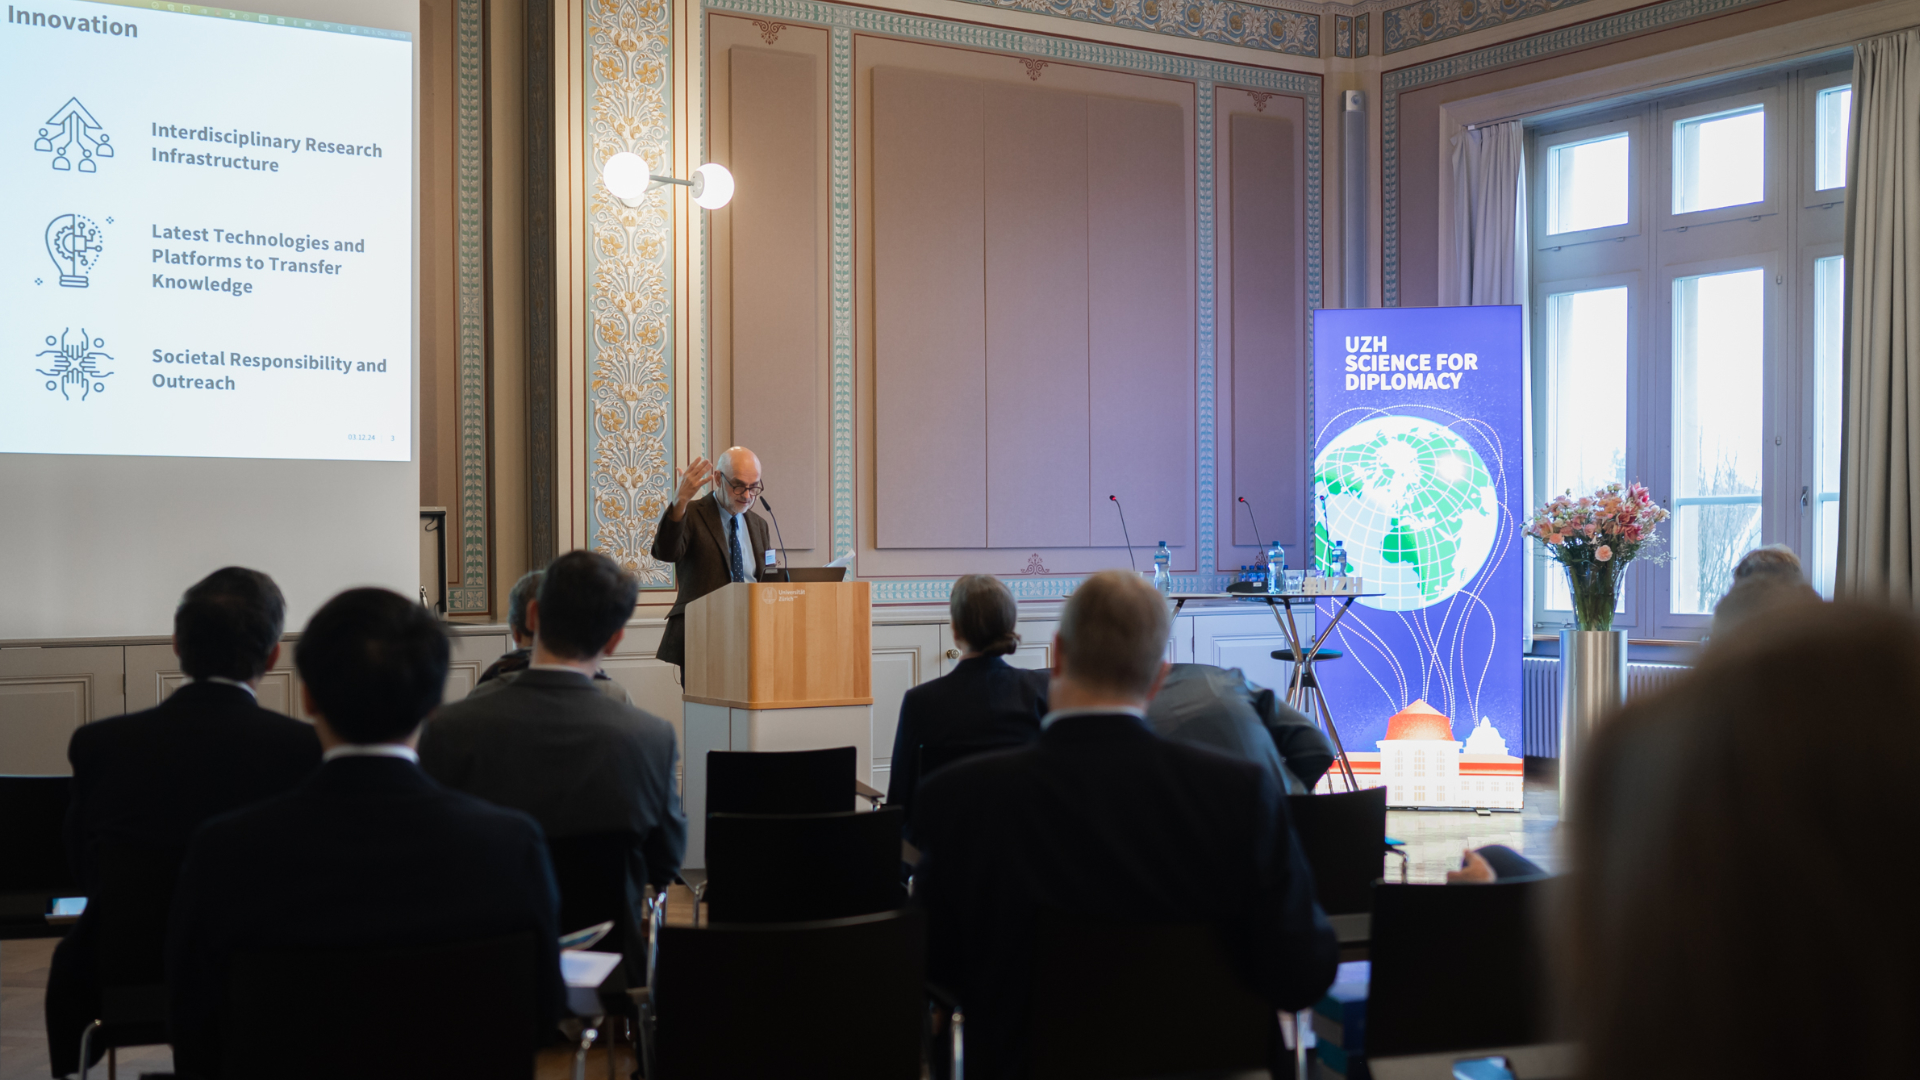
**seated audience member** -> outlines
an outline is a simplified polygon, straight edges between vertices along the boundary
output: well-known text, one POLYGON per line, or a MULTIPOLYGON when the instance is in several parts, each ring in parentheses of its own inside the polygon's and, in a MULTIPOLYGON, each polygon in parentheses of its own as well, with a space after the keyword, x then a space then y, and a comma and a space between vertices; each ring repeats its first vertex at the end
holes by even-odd
POLYGON ((1035 744, 961 761, 926 779, 915 806, 916 841, 922 848, 915 893, 929 913, 929 979, 953 990, 966 1012, 966 1062, 971 1078, 1021 1075, 1036 917, 1043 911, 1117 921, 1212 924, 1251 987, 1281 1009, 1299 1009, 1313 1003, 1333 980, 1337 959, 1335 937, 1313 898, 1313 881, 1291 827, 1281 782, 1268 769, 1156 736, 1143 715, 1163 676, 1169 615, 1164 598, 1138 575, 1109 570, 1089 577, 1068 599, 1054 640, 1049 712, 1035 744))
POLYGON ((1911 1076, 1920 1057, 1920 926, 1913 917, 1916 877, 1904 846, 1911 777, 1920 773, 1920 628, 1909 615, 1857 604, 1807 603, 1766 624, 1747 624, 1714 643, 1687 678, 1656 695, 1637 699, 1596 730, 1576 780, 1568 875, 1568 990, 1588 1076, 1688 1080, 1911 1076), (1829 745, 1810 757, 1806 729, 1811 718, 1833 733, 1829 745))
POLYGON ((1715 606, 1711 628, 1714 639, 1729 633, 1742 625, 1782 605, 1820 600, 1819 595, 1806 580, 1799 559, 1789 546, 1776 544, 1749 551, 1735 567, 1733 585, 1715 606))
MULTIPOLYGON (((502 656, 482 672, 468 696, 482 695, 496 691, 531 664, 534 629, 529 619, 529 606, 536 597, 544 575, 544 570, 533 570, 521 576, 510 591, 508 602, 508 625, 515 648, 502 656)), ((632 701, 627 689, 597 666, 593 674, 595 688, 614 700, 631 705, 632 701)))
POLYGON ((1240 670, 1200 664, 1174 664, 1148 707, 1146 719, 1158 734, 1175 741, 1207 747, 1266 768, 1289 794, 1308 794, 1335 760, 1332 744, 1309 717, 1283 702, 1274 691, 1251 684, 1240 670))
POLYGON ((370 949, 468 941, 532 932, 555 1017, 565 1002, 558 966, 555 886, 540 828, 526 816, 447 789, 421 772, 414 748, 422 721, 440 702, 449 664, 449 643, 435 616, 418 604, 384 589, 362 588, 341 593, 316 612, 295 647, 304 701, 324 749, 325 765, 290 793, 209 822, 195 835, 181 875, 170 931, 171 1032, 180 1073, 213 1078, 222 1075, 222 1030, 230 959, 239 952, 278 949, 370 949))
MULTIPOLYGON (((73 732, 68 753, 74 779, 65 833, 69 860, 81 883, 97 898, 96 846, 103 841, 136 848, 176 867, 194 830, 207 819, 287 791, 320 763, 320 744, 310 726, 256 704, 256 685, 278 658, 285 615, 283 595, 267 574, 228 566, 189 588, 175 612, 173 644, 182 671, 192 680, 154 709, 87 724, 73 732)), ((55 950, 49 972, 45 1006, 52 1071, 58 1077, 77 1071, 80 1034, 101 1012, 94 953, 100 904, 94 903, 55 950)), ((171 895, 163 886, 154 895, 171 895)))
POLYGON ((969 753, 1021 745, 1037 738, 1047 706, 1047 672, 1015 668, 1003 659, 1018 648, 1017 605, 1004 583, 989 574, 964 575, 954 583, 949 602, 953 639, 962 657, 949 673, 910 689, 902 700, 893 752, 887 803, 909 808, 919 783, 922 754, 932 760, 951 761, 969 753))
MULTIPOLYGON (((646 876, 633 878, 632 900, 638 905, 648 883, 665 886, 679 870, 685 847, 686 825, 675 782, 677 747, 673 728, 664 720, 598 693, 592 677, 602 658, 618 646, 637 599, 639 582, 606 555, 576 550, 553 561, 528 612, 535 634, 531 665, 496 692, 447 705, 426 727, 420 753, 428 774, 455 789, 531 814, 553 839, 627 832, 646 876)), ((645 924, 636 906, 634 926, 645 924)))

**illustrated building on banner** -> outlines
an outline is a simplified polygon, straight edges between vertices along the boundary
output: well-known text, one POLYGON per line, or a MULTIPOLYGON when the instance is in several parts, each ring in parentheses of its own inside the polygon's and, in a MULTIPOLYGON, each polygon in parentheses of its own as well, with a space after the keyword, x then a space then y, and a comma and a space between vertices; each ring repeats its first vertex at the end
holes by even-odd
MULTIPOLYGON (((1451 719, 1418 698, 1389 719, 1385 738, 1376 742, 1378 752, 1353 751, 1347 754, 1359 788, 1387 787, 1389 805, 1399 807, 1521 809, 1523 793, 1523 760, 1508 753, 1508 746, 1486 717, 1481 719, 1463 743, 1453 738, 1451 719)), ((1347 789, 1344 777, 1336 766, 1322 778, 1316 790, 1322 793, 1347 789)))

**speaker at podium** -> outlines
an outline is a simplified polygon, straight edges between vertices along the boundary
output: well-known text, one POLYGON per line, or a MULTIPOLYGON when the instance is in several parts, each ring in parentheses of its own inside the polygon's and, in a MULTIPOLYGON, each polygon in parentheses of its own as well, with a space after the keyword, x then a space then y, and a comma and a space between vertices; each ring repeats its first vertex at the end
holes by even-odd
POLYGON ((684 680, 684 805, 688 818, 687 868, 705 868, 706 756, 709 751, 785 751, 854 746, 856 775, 849 777, 848 809, 854 809, 853 780, 867 781, 871 774, 871 583, 857 582, 746 582, 727 585, 687 605, 684 680))

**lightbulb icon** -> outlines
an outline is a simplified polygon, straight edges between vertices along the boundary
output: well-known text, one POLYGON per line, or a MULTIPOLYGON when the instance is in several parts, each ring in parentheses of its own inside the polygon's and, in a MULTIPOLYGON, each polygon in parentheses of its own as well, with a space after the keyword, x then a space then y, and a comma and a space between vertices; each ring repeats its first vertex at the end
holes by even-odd
POLYGON ((57 216, 49 222, 45 235, 45 244, 49 255, 60 274, 60 286, 86 288, 90 284, 86 273, 96 265, 104 248, 101 230, 94 222, 78 214, 69 213, 57 216))

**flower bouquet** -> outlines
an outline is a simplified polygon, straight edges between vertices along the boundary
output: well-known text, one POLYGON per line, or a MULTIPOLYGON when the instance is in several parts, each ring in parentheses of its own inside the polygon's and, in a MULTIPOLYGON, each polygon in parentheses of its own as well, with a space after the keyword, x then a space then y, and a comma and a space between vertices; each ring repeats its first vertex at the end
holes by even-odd
POLYGON ((1526 533, 1545 544, 1548 554, 1566 568, 1578 630, 1610 630, 1626 565, 1657 541, 1653 529, 1671 514, 1653 501, 1646 486, 1612 482, 1590 495, 1576 498, 1569 493, 1557 496, 1535 511, 1526 533))

